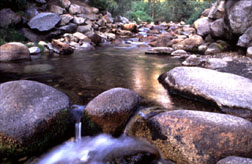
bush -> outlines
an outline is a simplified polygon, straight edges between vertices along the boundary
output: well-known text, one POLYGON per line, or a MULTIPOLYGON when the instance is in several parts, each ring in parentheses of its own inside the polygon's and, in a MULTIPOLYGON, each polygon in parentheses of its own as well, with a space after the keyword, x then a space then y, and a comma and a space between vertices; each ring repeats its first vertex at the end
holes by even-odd
POLYGON ((26 40, 24 36, 13 28, 4 28, 0 29, 0 44, 4 44, 6 42, 14 42, 12 41, 19 42, 24 42, 26 40))
POLYGON ((5 8, 10 8, 14 10, 22 10, 26 8, 27 6, 27 0, 0 0, 0 9, 5 8))

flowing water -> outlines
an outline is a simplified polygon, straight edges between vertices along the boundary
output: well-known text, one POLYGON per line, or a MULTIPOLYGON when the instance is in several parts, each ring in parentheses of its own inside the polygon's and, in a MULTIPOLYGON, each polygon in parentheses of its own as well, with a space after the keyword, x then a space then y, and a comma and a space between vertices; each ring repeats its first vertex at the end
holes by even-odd
POLYGON ((145 48, 101 48, 95 51, 83 52, 77 52, 73 55, 56 57, 50 58, 45 56, 40 59, 34 59, 33 61, 18 63, 1 63, 0 70, 1 82, 18 79, 25 79, 38 81, 52 86, 62 91, 70 96, 71 102, 73 104, 86 104, 97 95, 106 90, 116 87, 121 87, 128 88, 138 93, 142 98, 142 103, 153 104, 158 104, 167 108, 171 108, 172 106, 171 100, 166 91, 157 80, 160 74, 168 71, 174 67, 180 65, 179 59, 175 59, 165 56, 149 56, 144 54, 145 48))

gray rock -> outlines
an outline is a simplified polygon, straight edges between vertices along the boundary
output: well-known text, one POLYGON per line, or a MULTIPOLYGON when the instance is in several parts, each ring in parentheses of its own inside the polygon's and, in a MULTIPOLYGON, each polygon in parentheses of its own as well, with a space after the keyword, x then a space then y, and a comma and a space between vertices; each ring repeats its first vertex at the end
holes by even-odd
POLYGON ((227 157, 217 162, 217 164, 252 164, 252 159, 248 158, 238 157, 234 156, 230 156, 228 157, 227 157))
POLYGON ((224 20, 225 19, 222 18, 218 19, 211 23, 210 24, 211 35, 214 37, 216 37, 221 38, 225 36, 225 30, 224 32, 225 26, 224 20))
POLYGON ((81 17, 74 16, 73 21, 75 24, 79 25, 84 24, 86 19, 81 17))
POLYGON ((248 57, 252 57, 252 47, 249 47, 247 50, 247 55, 248 57))
POLYGON ((201 18, 195 21, 194 24, 194 25, 197 30, 197 34, 203 36, 205 36, 209 34, 210 32, 210 20, 206 17, 202 17, 204 18, 201 18))
POLYGON ((36 29, 42 32, 43 31, 48 31, 52 29, 57 25, 55 24, 58 24, 61 19, 59 15, 54 13, 46 12, 45 13, 41 13, 31 19, 28 23, 29 27, 32 29, 36 29))
POLYGON ((30 46, 29 51, 31 55, 36 54, 42 53, 41 52, 41 51, 39 47, 31 47, 30 46))
POLYGON ((154 145, 159 148, 161 154, 164 159, 170 159, 179 164, 214 164, 224 157, 222 156, 236 155, 251 156, 252 150, 252 142, 250 142, 252 138, 252 123, 249 121, 242 118, 230 115, 210 112, 206 112, 186 110, 177 110, 173 111, 168 111, 150 116, 146 115, 146 118, 135 122, 132 126, 131 135, 136 137, 145 139, 154 145))
POLYGON ((228 66, 228 62, 222 59, 216 58, 211 58, 207 59, 204 65, 205 68, 209 68, 214 69, 219 68, 223 68, 228 66))
POLYGON ((21 22, 21 17, 11 10, 12 9, 7 8, 5 9, 0 10, 0 26, 1 28, 10 26, 11 25, 15 25, 21 22))
POLYGON ((210 44, 205 52, 205 55, 213 55, 219 53, 223 52, 222 51, 220 47, 217 43, 214 43, 210 44))
POLYGON ((1 46, 0 47, 0 61, 6 61, 23 60, 30 60, 30 55, 28 47, 21 43, 17 42, 9 42, 11 43, 7 43, 1 46))
POLYGON ((195 55, 191 55, 187 58, 186 59, 186 60, 182 62, 182 65, 189 66, 202 66, 205 62, 205 60, 200 57, 199 57, 195 55))
POLYGON ((77 52, 80 51, 78 52, 82 51, 86 51, 95 50, 94 46, 93 46, 88 42, 84 42, 80 45, 76 46, 76 50, 77 52))
POLYGON ((25 13, 28 17, 29 18, 31 18, 39 14, 38 10, 35 8, 30 8, 26 10, 25 13))
POLYGON ((173 48, 169 47, 156 47, 152 48, 146 51, 145 54, 170 54, 175 50, 173 48))
POLYGON ((121 132, 130 116, 136 109, 139 103, 140 99, 140 97, 134 92, 128 89, 120 88, 114 88, 100 94, 90 102, 88 104, 86 108, 89 117, 90 117, 91 121, 95 122, 99 127, 101 127, 103 132, 106 133, 114 134, 118 134, 121 132))
POLYGON ((95 14, 83 14, 83 17, 88 19, 92 21, 97 21, 98 20, 98 16, 95 14))
POLYGON ((251 27, 248 28, 243 35, 240 36, 238 41, 237 45, 241 47, 247 47, 252 46, 252 24, 251 27))
POLYGON ((77 14, 81 14, 82 13, 82 9, 81 6, 80 6, 76 4, 71 4, 69 9, 69 13, 73 15, 77 14))
POLYGON ((175 51, 174 51, 170 54, 173 56, 179 56, 184 55, 188 55, 188 53, 184 50, 177 50, 175 51))
POLYGON ((82 26, 78 26, 77 31, 83 33, 90 32, 88 31, 93 31, 92 26, 93 25, 84 25, 82 26))
POLYGON ((224 18, 225 12, 225 0, 217 0, 213 5, 210 10, 208 16, 208 18, 215 20, 217 19, 224 18))
POLYGON ((34 153, 45 149, 50 142, 63 139, 67 128, 69 127, 69 117, 67 111, 69 107, 69 98, 64 94, 51 87, 44 84, 32 81, 21 80, 19 81, 13 81, 1 84, 0 85, 0 109, 1 113, 0 118, 0 145, 1 143, 0 151, 2 156, 8 155, 15 156, 26 155, 26 153, 34 153))
POLYGON ((225 21, 226 20, 227 21, 227 25, 229 25, 231 32, 236 35, 240 35, 244 33, 252 24, 252 1, 248 0, 242 0, 236 1, 232 0, 228 0, 225 5, 226 9, 225 21))
POLYGON ((72 33, 76 31, 77 27, 77 25, 72 23, 69 24, 61 27, 60 26, 60 30, 66 33, 72 33))
POLYGON ((70 23, 71 19, 72 21, 74 17, 72 15, 68 14, 64 14, 60 16, 61 18, 60 26, 61 24, 62 26, 67 24, 70 23))
POLYGON ((159 79, 163 86, 168 89, 171 93, 178 94, 185 97, 197 100, 214 104, 223 112, 239 116, 244 118, 251 119, 252 117, 252 101, 250 97, 252 93, 252 80, 236 75, 228 73, 224 73, 212 70, 202 68, 194 67, 177 67, 159 77, 159 79))
POLYGON ((69 8, 71 4, 71 1, 69 0, 60 0, 60 3, 63 8, 69 8))
POLYGON ((66 12, 66 10, 62 8, 61 7, 56 5, 52 5, 50 8, 50 10, 53 14, 54 13, 61 15, 66 12))

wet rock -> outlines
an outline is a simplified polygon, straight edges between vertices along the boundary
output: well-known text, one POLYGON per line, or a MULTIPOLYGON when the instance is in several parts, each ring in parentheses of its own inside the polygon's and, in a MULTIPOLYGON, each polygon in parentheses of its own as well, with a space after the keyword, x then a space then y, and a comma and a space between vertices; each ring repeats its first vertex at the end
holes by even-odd
POLYGON ((76 31, 77 27, 77 25, 72 23, 69 24, 61 27, 60 26, 60 30, 66 33, 72 33, 76 31))
POLYGON ((206 164, 215 163, 225 156, 232 155, 239 155, 250 156, 252 151, 251 139, 252 129, 252 124, 251 122, 239 117, 223 114, 197 111, 181 110, 177 110, 173 111, 164 112, 146 119, 145 121, 140 122, 136 122, 133 126, 135 130, 131 135, 146 139, 159 148, 161 155, 164 159, 170 159, 174 161, 178 164, 206 164))
POLYGON ((204 18, 201 18, 195 21, 194 24, 194 25, 197 30, 197 34, 203 36, 205 36, 209 34, 210 32, 210 20, 206 17, 202 17, 204 18))
POLYGON ((227 157, 217 162, 217 164, 252 164, 252 159, 248 158, 238 157, 234 156, 230 156, 228 157, 227 157))
POLYGON ((95 50, 94 46, 91 45, 90 42, 83 42, 80 46, 79 44, 75 46, 77 52, 78 51, 86 51, 95 50))
POLYGON ((72 15, 68 14, 64 14, 60 16, 61 18, 60 26, 61 25, 62 26, 67 24, 70 23, 71 19, 72 21, 74 17, 72 15))
POLYGON ((204 54, 207 49, 209 45, 209 43, 205 43, 201 45, 198 47, 198 50, 199 52, 204 54))
POLYGON ((67 110, 69 107, 69 100, 66 95, 49 86, 33 81, 19 80, 21 81, 13 81, 1 84, 0 87, 0 109, 1 113, 0 120, 0 142, 1 146, 0 150, 1 154, 1 158, 5 156, 11 156, 11 157, 28 155, 26 153, 34 153, 45 150, 49 144, 56 141, 63 140, 67 127, 68 129, 69 122, 67 110))
POLYGON ((219 107, 219 109, 223 112, 239 116, 248 119, 252 120, 252 109, 250 95, 252 94, 252 90, 250 88, 252 84, 251 80, 240 76, 228 73, 224 73, 212 70, 202 68, 194 67, 176 67, 170 71, 160 76, 159 80, 168 91, 172 94, 177 94, 184 97, 191 99, 208 103, 219 107))
POLYGON ((174 51, 170 54, 173 56, 179 56, 184 55, 188 55, 188 53, 184 50, 177 50, 175 51, 174 51))
POLYGON ((241 47, 247 47, 252 46, 252 24, 251 27, 248 28, 243 35, 240 36, 238 41, 237 45, 241 47))
POLYGON ((85 18, 74 16, 73 21, 75 24, 80 25, 85 23, 85 18))
POLYGON ((69 0, 59 0, 62 7, 65 8, 69 8, 71 4, 71 1, 69 0))
POLYGON ((168 33, 166 34, 162 34, 160 35, 154 40, 150 42, 150 45, 154 47, 163 47, 172 46, 172 44, 170 44, 171 40, 173 39, 173 35, 172 35, 168 33))
POLYGON ((156 48, 152 48, 146 51, 145 54, 170 54, 175 50, 173 48, 169 47, 154 47, 156 48))
POLYGON ((52 46, 58 50, 57 54, 58 53, 62 55, 72 54, 74 50, 71 48, 69 44, 62 42, 59 40, 53 39, 52 42, 52 46))
POLYGON ((54 28, 58 23, 61 19, 59 15, 54 13, 46 12, 45 13, 41 13, 32 18, 28 23, 29 27, 32 29, 36 29, 42 32, 44 31, 48 31, 54 28))
POLYGON ((53 13, 59 14, 60 15, 66 12, 66 10, 62 8, 61 7, 56 5, 52 5, 51 7, 50 5, 50 11, 53 13))
POLYGON ((225 32, 224 27, 225 25, 224 20, 225 19, 222 18, 218 19, 215 21, 211 23, 210 24, 211 35, 214 37, 220 38, 225 36, 225 32))
POLYGON ((7 27, 11 25, 15 25, 21 22, 21 17, 11 10, 12 9, 7 8, 5 9, 0 10, 0 27, 2 28, 7 27))
POLYGON ((224 18, 225 12, 225 0, 219 0, 215 2, 211 8, 209 12, 208 18, 215 20, 217 19, 224 18))
POLYGON ((30 55, 28 47, 21 43, 17 42, 9 42, 11 43, 7 43, 1 46, 0 47, 0 61, 6 61, 23 60, 30 60, 30 55))
POLYGON ((101 36, 97 35, 99 34, 94 33, 90 35, 87 35, 95 45, 100 45, 98 44, 102 43, 102 39, 101 36))
POLYGON ((101 127, 104 133, 117 134, 117 136, 121 132, 130 116, 136 109, 139 103, 140 99, 140 97, 134 92, 128 89, 120 88, 116 88, 106 91, 99 95, 90 102, 88 104, 86 108, 88 115, 92 121, 100 127, 101 127))
POLYGON ((247 50, 247 55, 248 57, 252 57, 252 47, 249 47, 247 50))
POLYGON ((77 31, 83 33, 85 33, 89 31, 92 31, 92 25, 81 25, 83 26, 78 26, 77 31))
POLYGON ((252 24, 252 1, 240 0, 238 1, 228 0, 225 5, 226 10, 225 19, 226 20, 230 30, 232 34, 239 35, 243 34, 252 24))
POLYGON ((82 9, 81 6, 80 6, 76 4, 71 4, 69 9, 69 13, 73 15, 77 14, 81 14, 82 13, 82 9))
POLYGON ((32 55, 41 53, 41 51, 39 47, 30 47, 29 50, 30 54, 32 55))

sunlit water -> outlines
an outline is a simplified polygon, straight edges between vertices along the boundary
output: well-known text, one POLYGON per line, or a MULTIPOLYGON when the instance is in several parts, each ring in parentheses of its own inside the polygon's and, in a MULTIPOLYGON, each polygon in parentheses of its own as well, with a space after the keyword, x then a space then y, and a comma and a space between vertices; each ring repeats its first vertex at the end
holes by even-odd
POLYGON ((31 62, 25 62, 17 64, 11 63, 3 63, 0 68, 1 76, 1 82, 16 79, 23 79, 34 80, 42 82, 57 88, 69 95, 73 104, 86 104, 97 95, 106 90, 116 87, 122 87, 131 89, 139 94, 142 98, 142 102, 159 104, 165 107, 170 108, 172 105, 169 97, 166 91, 158 81, 157 79, 159 75, 170 70, 170 69, 181 64, 178 60, 167 56, 147 55, 144 54, 145 49, 141 48, 101 48, 95 51, 83 52, 78 52, 73 55, 56 57, 51 58, 47 57, 43 57, 42 59, 36 59, 31 62))

